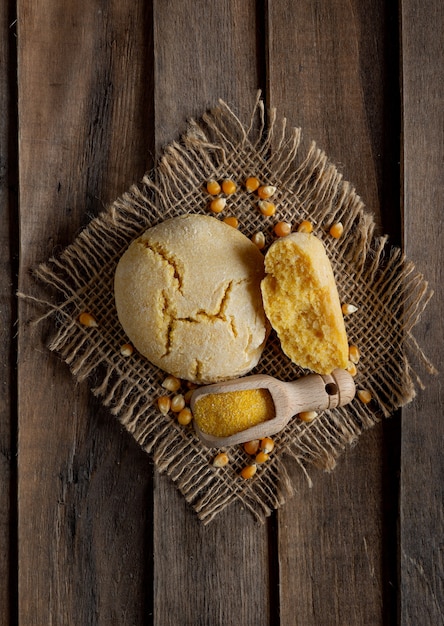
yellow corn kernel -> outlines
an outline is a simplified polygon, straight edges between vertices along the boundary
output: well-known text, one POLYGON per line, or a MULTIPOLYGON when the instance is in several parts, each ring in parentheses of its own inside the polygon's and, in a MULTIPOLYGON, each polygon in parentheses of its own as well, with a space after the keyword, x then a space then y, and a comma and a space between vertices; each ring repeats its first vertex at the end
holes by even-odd
POLYGON ((268 454, 269 453, 273 450, 275 445, 273 439, 269 437, 266 437, 260 440, 260 450, 268 454))
POLYGON ((190 381, 186 381, 187 392, 184 395, 184 397, 186 404, 189 404, 191 400, 191 397, 195 389, 197 389, 199 385, 195 383, 190 381))
POLYGON ((184 407, 178 412, 177 417, 178 423, 184 426, 188 425, 192 421, 193 417, 191 410, 189 407, 184 407))
POLYGON ((181 385, 181 381, 176 377, 172 375, 169 375, 164 379, 161 386, 171 392, 175 392, 178 391, 181 385))
POLYGON ((270 457, 269 454, 263 451, 261 451, 256 455, 255 460, 256 463, 260 464, 264 463, 269 460, 270 457))
POLYGON ((335 222, 331 227, 329 231, 331 236, 337 239, 338 239, 342 236, 344 229, 342 222, 335 222))
POLYGON ((219 213, 223 211, 226 205, 226 199, 224 198, 216 198, 211 201, 209 206, 210 210, 214 213, 219 213))
POLYGON ((312 223, 307 220, 303 220, 299 225, 297 229, 297 232, 309 233, 313 232, 313 227, 312 223))
POLYGON ((357 373, 357 369, 355 364, 350 360, 349 359, 347 367, 345 368, 353 378, 357 373))
POLYGON ((129 343, 126 343, 122 345, 120 350, 120 354, 125 357, 128 357, 132 355, 134 350, 133 346, 129 343))
POLYGON ((353 304, 343 303, 341 307, 343 315, 348 315, 353 313, 357 311, 358 310, 356 306, 352 305, 353 304))
POLYGON ((223 220, 225 223, 234 228, 238 228, 239 223, 238 219, 234 216, 228 216, 223 219, 223 220))
POLYGON ((253 464, 245 466, 241 471, 240 474, 244 479, 250 479, 256 474, 257 468, 256 464, 253 464))
POLYGON ((226 466, 229 462, 229 458, 226 452, 221 452, 215 456, 212 462, 213 466, 218 468, 226 466))
POLYGON ((369 403, 372 399, 372 395, 369 390, 362 389, 357 391, 357 395, 361 402, 365 404, 369 403))
POLYGON ((284 237, 290 234, 291 232, 291 224, 287 222, 283 221, 279 221, 274 227, 274 230, 275 234, 279 237, 284 237))
POLYGON ((188 405, 190 404, 192 394, 194 393, 194 389, 189 389, 185 392, 184 396, 185 404, 188 405))
POLYGON ((256 454, 259 448, 260 441, 257 438, 256 440, 252 440, 244 443, 243 446, 244 449, 247 454, 252 455, 256 454))
POLYGON ((360 358, 360 353, 359 348, 355 345, 350 345, 349 348, 349 359, 352 363, 356 364, 359 362, 360 358))
POLYGON ((313 421, 318 415, 319 414, 315 411, 306 411, 298 414, 299 419, 305 423, 309 423, 313 421))
POLYGON ((250 193, 255 191, 259 188, 260 184, 259 178, 255 177, 250 177, 245 180, 245 185, 246 191, 250 193))
POLYGON ((260 231, 256 233, 251 237, 251 241, 256 245, 258 249, 262 250, 265 246, 265 237, 264 232, 260 231))
POLYGON ((265 200, 262 200, 258 202, 258 206, 261 213, 265 216, 272 216, 276 213, 276 208, 275 204, 272 203, 265 200))
POLYGON ((181 394, 176 394, 171 400, 171 411, 179 413, 185 406, 185 399, 183 395, 181 394))
POLYGON ((276 187, 274 186, 268 185, 264 185, 257 188, 257 194, 260 198, 264 200, 269 198, 273 196, 274 195, 276 191, 276 187))
POLYGON ((212 195, 218 195, 221 191, 221 187, 219 183, 215 180, 209 180, 207 183, 206 188, 209 194, 212 195))
POLYGON ((158 407, 160 411, 163 415, 166 415, 169 411, 171 407, 171 401, 169 397, 167 396, 160 396, 157 400, 158 407))
POLYGON ((236 184, 230 179, 225 179, 222 183, 222 190, 225 194, 229 195, 234 194, 237 188, 236 184))
POLYGON ((97 327, 98 325, 97 321, 96 320, 90 313, 86 312, 83 312, 79 315, 78 320, 81 325, 88 327, 97 327))

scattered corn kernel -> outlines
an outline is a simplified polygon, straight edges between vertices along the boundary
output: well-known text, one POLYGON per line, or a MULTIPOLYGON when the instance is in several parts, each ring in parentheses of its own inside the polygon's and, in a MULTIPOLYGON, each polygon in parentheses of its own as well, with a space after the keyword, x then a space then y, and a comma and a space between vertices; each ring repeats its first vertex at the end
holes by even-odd
POLYGON ((128 357, 132 355, 134 350, 133 346, 129 343, 126 343, 122 345, 120 350, 120 354, 125 357, 128 357))
POLYGON ((275 204, 272 203, 265 200, 262 200, 258 202, 258 206, 261 213, 265 216, 272 216, 276 213, 276 208, 275 204))
POLYGON ((350 360, 349 359, 347 367, 345 368, 353 378, 357 373, 357 369, 355 364, 350 360))
POLYGON ((342 312, 345 316, 346 315, 352 314, 358 310, 356 306, 355 306, 351 304, 345 303, 341 305, 342 312))
POLYGON ((246 179, 245 183, 245 187, 247 191, 251 193, 252 192, 256 191, 259 187, 260 186, 260 182, 258 178, 256 177, 250 177, 246 179))
POLYGON ((349 348, 349 359, 352 363, 356 364, 359 362, 360 358, 360 353, 359 348, 355 345, 350 345, 349 348))
POLYGON ((244 443, 243 447, 246 453, 250 455, 255 455, 259 449, 260 440, 256 439, 244 443))
POLYGON ((365 404, 369 403, 372 399, 372 394, 367 390, 362 390, 362 389, 357 391, 357 395, 361 402, 365 404))
POLYGON ((181 385, 181 382, 177 377, 170 375, 166 377, 162 383, 162 387, 166 389, 171 392, 175 392, 178 391, 181 385))
POLYGON ((206 188, 209 194, 214 195, 218 195, 221 191, 221 187, 219 183, 215 180, 209 180, 207 183, 206 188))
POLYGON ((228 216, 223 219, 223 220, 225 223, 234 228, 238 228, 239 223, 238 219, 234 216, 228 216))
POLYGON ((335 222, 331 227, 329 231, 331 236, 337 239, 338 239, 342 236, 344 229, 342 222, 335 222))
POLYGON ((81 325, 88 327, 97 327, 98 325, 97 321, 96 320, 90 313, 86 312, 82 312, 79 316, 78 319, 81 325))
POLYGON ((219 213, 223 211, 226 205, 226 199, 224 198, 216 198, 211 201, 209 206, 211 211, 215 213, 219 213))
POLYGON ((212 462, 213 466, 218 468, 226 466, 229 462, 229 458, 227 454, 225 452, 221 452, 215 456, 212 462))
POLYGON ((188 405, 190 404, 192 394, 194 393, 194 389, 189 389, 185 392, 184 396, 185 404, 188 405))
POLYGON ((269 460, 270 457, 269 454, 263 451, 261 451, 256 455, 255 460, 256 463, 260 464, 264 463, 269 460))
POLYGON ((240 474, 244 479, 250 479, 256 474, 257 468, 256 464, 253 464, 245 466, 241 471, 240 474))
POLYGON ((313 232, 313 227, 312 223, 307 220, 303 220, 299 225, 296 232, 300 232, 309 233, 313 232))
POLYGON ((287 222, 283 221, 279 221, 274 227, 274 230, 275 234, 279 237, 284 237, 290 234, 291 232, 291 224, 287 222))
POLYGON ((265 246, 265 237, 264 232, 260 231, 256 233, 251 237, 251 241, 256 245, 258 249, 263 249, 265 246))
POLYGON ((275 194, 276 190, 276 186, 267 185, 263 185, 265 186, 259 186, 257 190, 257 195, 262 199, 267 199, 271 197, 275 194))
POLYGON ((169 411, 171 407, 171 401, 169 397, 167 396, 160 396, 157 400, 158 407, 160 411, 163 415, 166 415, 169 411))
POLYGON ((181 394, 176 394, 171 400, 171 411, 179 413, 185 406, 185 399, 183 395, 181 394))
POLYGON ((225 194, 230 195, 236 192, 237 187, 233 180, 227 179, 225 179, 222 183, 222 190, 225 194))
POLYGON ((180 424, 184 426, 188 425, 192 421, 193 417, 191 410, 189 407, 185 407, 179 411, 177 415, 177 419, 179 423, 180 424))
POLYGON ((260 440, 260 450, 268 454, 269 453, 274 449, 275 443, 274 445, 274 440, 269 437, 266 437, 260 440))
POLYGON ((318 415, 319 414, 315 411, 306 411, 298 414, 300 420, 306 423, 309 423, 313 421, 318 415))

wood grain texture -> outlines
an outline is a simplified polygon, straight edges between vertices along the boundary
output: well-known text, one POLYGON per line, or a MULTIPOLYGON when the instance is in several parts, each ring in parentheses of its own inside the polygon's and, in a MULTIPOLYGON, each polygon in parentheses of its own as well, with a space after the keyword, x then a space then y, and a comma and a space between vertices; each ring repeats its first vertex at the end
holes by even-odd
MULTIPOLYGON (((150 508, 152 465, 127 434, 92 399, 86 385, 76 385, 67 368, 48 352, 41 340, 49 334, 47 324, 34 328, 26 322, 37 312, 22 302, 19 344, 19 464, 18 487, 19 509, 19 622, 23 624, 50 624, 143 623, 150 606, 151 555, 150 508)), ((126 7, 120 3, 65 2, 62 6, 48 0, 18 2, 19 56, 21 291, 39 294, 28 273, 33 266, 73 240, 82 225, 144 173, 152 147, 146 130, 152 115, 149 81, 146 77, 146 62, 151 53, 143 2, 126 7)))
POLYGON ((15 105, 15 17, 13 3, 2 3, 0 10, 0 99, 0 198, 0 343, 2 347, 0 359, 0 386, 1 390, 0 417, 0 604, 0 624, 5 626, 13 622, 16 616, 16 484, 16 391, 15 362, 16 306, 15 297, 17 262, 17 249, 18 233, 16 228, 17 212, 17 113, 15 105))
POLYGON ((337 0, 294 3, 289 0, 270 3, 268 78, 271 105, 278 106, 281 114, 290 118, 293 125, 301 126, 306 141, 314 140, 328 155, 348 180, 353 183, 369 208, 377 213, 379 209, 383 120, 382 94, 384 65, 383 52, 383 2, 344 3, 337 0))
MULTIPOLYGON (((444 22, 444 5, 438 1, 428 3, 426 12, 420 2, 413 0, 403 0, 401 4, 402 42, 404 238, 406 252, 428 279, 435 294, 414 334, 430 359, 441 372, 444 364, 443 349, 443 307, 444 295, 442 270, 444 265, 442 248, 444 179, 443 167, 444 157, 444 52, 442 44, 442 33, 444 22)), ((401 623, 410 626, 418 624, 440 624, 444 622, 444 545, 443 536, 444 518, 442 394, 440 376, 423 378, 428 390, 419 392, 414 402, 403 410, 402 425, 400 515, 400 587, 401 623)))
MULTIPOLYGON (((282 1, 270 3, 269 27, 268 96, 270 104, 286 114, 290 124, 301 126, 306 142, 314 139, 351 182, 380 223, 380 200, 383 183, 384 79, 384 46, 385 31, 383 2, 333 2, 319 0, 296 3, 282 1)), ((309 490, 295 467, 293 478, 299 494, 278 513, 281 607, 282 624, 300 624, 304 626, 319 624, 382 624, 393 609, 386 591, 388 583, 384 576, 384 524, 395 523, 384 517, 383 499, 384 429, 380 426, 363 435, 353 450, 348 450, 339 461, 336 470, 327 476, 310 469, 314 487, 309 490)))
POLYGON ((204 528, 169 479, 156 473, 150 460, 88 390, 88 384, 76 384, 67 367, 44 347, 53 323, 29 323, 39 310, 22 300, 19 304, 18 347, 14 336, 16 265, 20 256, 19 290, 42 297, 30 274, 32 267, 72 242, 82 227, 154 165, 164 146, 185 130, 188 117, 197 117, 223 97, 243 121, 248 118, 259 86, 270 105, 304 131, 304 141, 315 139, 350 181, 395 243, 401 240, 399 209, 399 175, 400 121, 402 112, 402 170, 404 241, 407 254, 428 277, 436 293, 415 334, 436 366, 442 369, 442 199, 444 183, 442 1, 401 0, 398 8, 381 0, 301 0, 142 1, 20 0, 3 3, 0 18, 0 108, 7 111, 0 119, 0 329, 3 346, 0 374, 5 399, 0 408, 0 625, 29 626, 46 624, 267 625, 434 625, 444 621, 442 406, 439 378, 424 378, 427 387, 399 417, 388 420, 363 435, 355 447, 346 451, 331 474, 311 469, 312 489, 296 466, 288 466, 297 493, 262 526, 247 511, 233 504, 204 528), (18 68, 11 40, 17 7, 18 68), (399 91, 398 26, 401 34, 402 110, 399 91), (20 233, 15 228, 17 167, 20 233), (13 457, 17 451, 17 482, 13 457))
MULTIPOLYGON (((267 528, 254 523, 249 513, 236 506, 229 507, 207 527, 202 527, 171 483, 162 477, 156 477, 154 496, 154 622, 159 625, 236 623, 246 625, 260 625, 269 623, 269 585, 267 528)), ((228 0, 212 4, 202 0, 191 3, 164 2, 160 0, 154 3, 155 81, 155 140, 157 155, 166 143, 178 137, 189 117, 199 117, 210 107, 217 105, 219 97, 235 106, 241 118, 250 114, 256 93, 260 69, 257 61, 256 38, 259 26, 256 22, 256 3, 252 1, 228 0)))

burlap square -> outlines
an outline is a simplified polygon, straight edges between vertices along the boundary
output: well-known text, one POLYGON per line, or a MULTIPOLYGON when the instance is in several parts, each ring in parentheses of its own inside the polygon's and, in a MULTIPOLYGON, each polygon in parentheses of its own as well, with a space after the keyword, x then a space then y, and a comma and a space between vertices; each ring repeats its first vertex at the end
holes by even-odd
MULTIPOLYGON (((413 352, 428 371, 434 371, 411 333, 432 293, 426 282, 398 248, 388 247, 387 238, 374 236, 375 224, 354 189, 314 143, 300 155, 300 129, 287 129, 285 120, 277 121, 275 111, 266 112, 259 95, 248 125, 244 125, 223 102, 198 122, 192 121, 180 141, 169 144, 155 170, 92 221, 62 253, 36 268, 36 277, 57 291, 57 302, 49 303, 47 314, 54 316, 56 332, 48 347, 59 354, 78 380, 89 380, 92 391, 153 458, 158 471, 167 473, 205 524, 236 499, 260 520, 282 505, 293 488, 285 467, 286 454, 296 459, 306 476, 309 464, 331 470, 340 452, 366 429, 412 399, 420 379, 411 367, 409 357, 413 352), (215 452, 202 446, 191 427, 180 426, 172 414, 164 416, 157 410, 156 398, 164 393, 161 383, 166 375, 135 352, 131 357, 121 356, 120 349, 127 340, 117 319, 113 294, 113 280, 116 263, 127 246, 147 228, 163 220, 186 213, 208 213, 208 196, 203 185, 208 179, 232 178, 240 188, 225 211, 238 217, 241 231, 250 237, 259 230, 265 232, 268 246, 274 238, 272 225, 279 220, 290 221, 295 228, 305 218, 314 224, 315 234, 323 240, 334 269, 341 300, 355 305, 359 311, 345 318, 349 341, 359 347, 362 355, 355 380, 358 388, 366 387, 374 398, 369 405, 355 399, 349 406, 324 412, 309 425, 295 418, 275 438, 276 446, 270 461, 260 467, 254 478, 247 481, 239 476, 240 469, 251 460, 239 445, 229 449, 230 465, 220 469, 211 465, 215 452), (276 218, 264 218, 253 206, 251 196, 240 189, 247 175, 254 175, 278 188, 274 200, 278 208, 276 218), (98 322, 98 328, 87 328, 79 324, 78 317, 83 310, 92 313, 98 322), (330 225, 338 220, 344 224, 344 235, 337 241, 328 234, 330 225)), ((255 373, 265 373, 290 381, 306 373, 287 360, 273 332, 255 373)))

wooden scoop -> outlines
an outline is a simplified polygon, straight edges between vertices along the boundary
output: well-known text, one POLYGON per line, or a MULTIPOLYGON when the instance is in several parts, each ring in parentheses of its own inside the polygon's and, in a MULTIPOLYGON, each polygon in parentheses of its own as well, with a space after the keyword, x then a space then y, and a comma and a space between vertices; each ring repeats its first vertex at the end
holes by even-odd
POLYGON ((275 411, 274 417, 230 436, 220 437, 205 433, 195 423, 194 427, 202 443, 208 447, 224 447, 270 436, 280 431, 289 421, 296 414, 307 411, 320 411, 345 405, 353 399, 355 394, 355 386, 353 378, 346 370, 336 369, 329 375, 311 374, 292 382, 284 382, 267 375, 253 375, 234 380, 226 381, 209 385, 196 389, 192 395, 190 404, 192 412, 200 397, 205 395, 255 389, 268 389, 274 403, 275 411))

